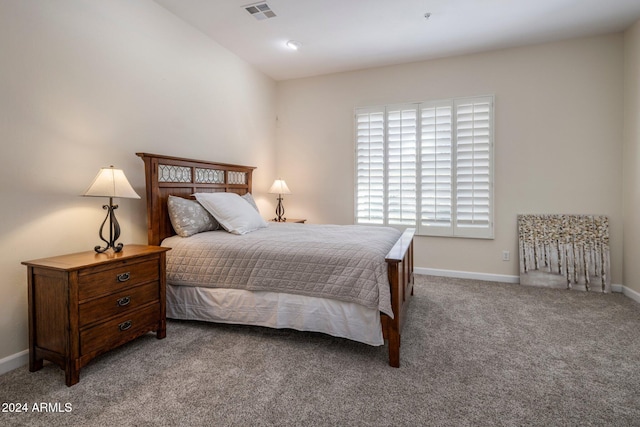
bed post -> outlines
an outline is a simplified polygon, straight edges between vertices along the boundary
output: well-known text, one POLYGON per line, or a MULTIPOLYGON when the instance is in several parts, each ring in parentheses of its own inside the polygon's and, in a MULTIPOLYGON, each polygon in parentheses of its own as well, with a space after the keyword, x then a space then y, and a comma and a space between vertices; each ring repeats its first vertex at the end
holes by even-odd
POLYGON ((145 169, 147 215, 148 245, 160 245, 161 240, 160 235, 160 224, 157 219, 160 215, 160 208, 158 198, 159 191, 158 182, 158 159, 151 156, 145 153, 135 153, 144 161, 145 169))
POLYGON ((393 319, 386 315, 382 314, 383 335, 387 339, 389 348, 389 365, 393 367, 400 367, 400 355, 401 335, 405 314, 409 301, 407 297, 413 295, 413 237, 416 229, 407 229, 386 256, 386 260, 388 267, 388 275, 391 293, 391 302, 394 315, 393 319))

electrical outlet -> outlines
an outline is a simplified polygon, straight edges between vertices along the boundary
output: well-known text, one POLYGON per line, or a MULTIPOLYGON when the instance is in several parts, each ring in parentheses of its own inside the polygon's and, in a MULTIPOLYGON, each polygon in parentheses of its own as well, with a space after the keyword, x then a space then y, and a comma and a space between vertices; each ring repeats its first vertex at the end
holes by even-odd
POLYGON ((510 251, 508 250, 504 250, 502 253, 502 261, 509 261, 510 259, 510 251))

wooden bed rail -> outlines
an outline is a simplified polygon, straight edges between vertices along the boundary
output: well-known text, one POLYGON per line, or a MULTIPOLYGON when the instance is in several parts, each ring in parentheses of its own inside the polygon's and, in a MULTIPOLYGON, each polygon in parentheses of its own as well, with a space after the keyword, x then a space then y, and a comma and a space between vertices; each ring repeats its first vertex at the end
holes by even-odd
POLYGON ((381 314, 381 318, 384 338, 388 341, 389 351, 389 365, 393 367, 399 367, 400 363, 400 355, 401 333, 409 301, 407 297, 413 295, 413 286, 414 282, 413 275, 414 266, 413 253, 413 237, 416 229, 410 228, 405 231, 386 256, 386 261, 388 265, 388 276, 390 284, 392 309, 395 315, 393 319, 385 314, 381 314))

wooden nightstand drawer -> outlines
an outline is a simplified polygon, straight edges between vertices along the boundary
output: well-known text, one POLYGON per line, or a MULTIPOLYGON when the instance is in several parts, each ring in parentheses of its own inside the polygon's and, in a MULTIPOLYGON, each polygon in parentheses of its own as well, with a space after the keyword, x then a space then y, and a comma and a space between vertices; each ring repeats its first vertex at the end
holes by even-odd
POLYGON ((134 312, 128 313, 96 326, 80 332, 80 354, 83 356, 102 349, 112 347, 130 340, 140 334, 157 328, 160 311, 160 307, 156 304, 134 312))
POLYGON ((97 323, 109 317, 122 313, 134 310, 148 303, 158 301, 160 297, 159 292, 159 282, 152 282, 143 285, 128 289, 80 304, 79 309, 79 322, 80 328, 92 323, 97 323))
POLYGON ((135 263, 124 261, 113 264, 107 269, 101 269, 89 270, 79 275, 79 299, 81 302, 87 299, 97 297, 131 287, 145 282, 158 280, 158 259, 135 263))

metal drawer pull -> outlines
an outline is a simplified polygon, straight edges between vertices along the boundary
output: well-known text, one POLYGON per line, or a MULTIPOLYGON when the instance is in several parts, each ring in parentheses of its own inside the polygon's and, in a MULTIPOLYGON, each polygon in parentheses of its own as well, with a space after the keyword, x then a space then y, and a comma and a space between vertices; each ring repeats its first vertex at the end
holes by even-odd
POLYGON ((120 282, 124 282, 130 279, 130 272, 124 272, 126 273, 118 274, 117 276, 117 280, 120 282))
POLYGON ((131 297, 130 296, 126 296, 126 297, 119 298, 117 301, 117 306, 122 307, 129 305, 131 301, 131 297))
POLYGON ((119 325, 119 330, 121 331, 125 331, 131 328, 132 324, 132 320, 128 320, 120 324, 119 325))

